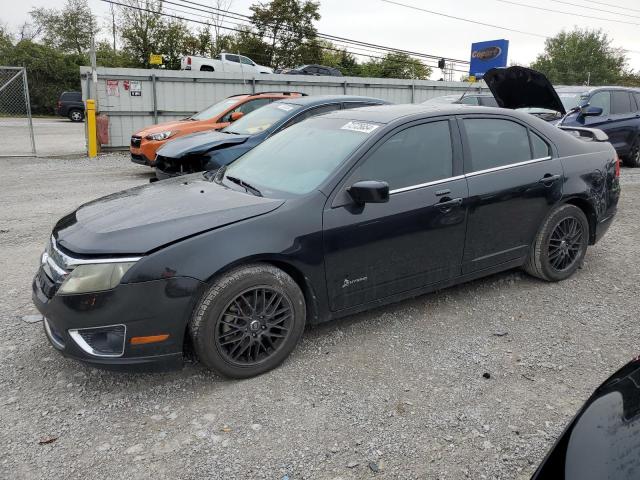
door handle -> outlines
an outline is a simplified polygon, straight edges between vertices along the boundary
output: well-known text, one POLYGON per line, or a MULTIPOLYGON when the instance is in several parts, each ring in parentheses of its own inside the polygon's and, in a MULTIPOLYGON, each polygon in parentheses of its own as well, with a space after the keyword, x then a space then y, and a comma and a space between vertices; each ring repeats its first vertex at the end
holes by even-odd
POLYGON ((543 183, 545 186, 549 186, 553 184, 555 181, 560 179, 561 175, 557 174, 555 175, 549 174, 545 174, 539 181, 539 183, 543 183))
POLYGON ((434 205, 438 207, 438 209, 444 213, 451 211, 454 207, 462 205, 463 201, 463 198, 448 199, 448 197, 445 197, 439 202, 434 205))

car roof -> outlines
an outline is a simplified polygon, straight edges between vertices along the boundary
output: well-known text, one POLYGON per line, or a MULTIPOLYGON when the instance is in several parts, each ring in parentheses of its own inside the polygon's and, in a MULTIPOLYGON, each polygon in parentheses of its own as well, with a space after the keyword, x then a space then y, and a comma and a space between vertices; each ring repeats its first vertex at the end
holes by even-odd
POLYGON ((479 106, 460 104, 392 104, 388 105, 354 108, 356 109, 341 110, 325 114, 324 117, 363 121, 368 121, 385 124, 390 123, 400 118, 412 116, 423 117, 447 115, 462 114, 483 114, 506 115, 527 120, 531 117, 526 113, 521 113, 514 110, 494 107, 479 106))
POLYGON ((616 90, 636 92, 636 93, 640 92, 640 88, 629 87, 619 86, 559 86, 554 89, 559 93, 591 93, 596 91, 605 90, 616 90))
POLYGON ((312 106, 335 102, 369 102, 382 104, 387 104, 390 102, 376 98, 363 96, 341 95, 319 95, 315 96, 293 97, 279 100, 279 102, 303 106, 312 106))

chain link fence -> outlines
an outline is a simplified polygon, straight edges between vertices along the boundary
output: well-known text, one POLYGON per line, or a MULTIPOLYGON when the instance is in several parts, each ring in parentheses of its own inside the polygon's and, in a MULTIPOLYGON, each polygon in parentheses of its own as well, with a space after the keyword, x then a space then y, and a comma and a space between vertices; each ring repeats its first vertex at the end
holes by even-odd
POLYGON ((36 151, 33 125, 31 113, 26 69, 20 67, 0 66, 0 156, 12 156, 35 155, 36 151))

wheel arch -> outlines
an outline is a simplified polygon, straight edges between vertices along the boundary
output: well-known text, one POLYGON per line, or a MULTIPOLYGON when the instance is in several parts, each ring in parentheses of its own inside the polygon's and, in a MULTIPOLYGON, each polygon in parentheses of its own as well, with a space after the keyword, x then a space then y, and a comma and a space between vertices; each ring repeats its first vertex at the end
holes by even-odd
POLYGON ((581 209, 585 215, 587 219, 589 227, 589 245, 595 244, 596 236, 597 216, 596 211, 592 204, 587 200, 582 198, 576 197, 566 199, 563 204, 573 205, 581 209))

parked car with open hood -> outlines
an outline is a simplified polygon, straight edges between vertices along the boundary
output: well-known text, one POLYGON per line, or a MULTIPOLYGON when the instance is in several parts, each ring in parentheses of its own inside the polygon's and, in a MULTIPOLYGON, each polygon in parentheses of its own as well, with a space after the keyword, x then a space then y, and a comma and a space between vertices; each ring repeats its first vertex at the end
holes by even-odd
POLYGON ((542 73, 522 67, 511 67, 491 70, 484 75, 484 79, 501 107, 514 109, 521 108, 542 108, 549 112, 559 112, 558 116, 552 116, 547 113, 545 117, 560 126, 595 128, 603 131, 626 165, 632 167, 640 167, 640 89, 617 87, 560 87, 556 90, 542 73))
POLYGON ((210 131, 183 137, 168 143, 157 152, 156 175, 159 179, 206 170, 211 170, 227 165, 271 136, 307 118, 337 110, 384 104, 389 102, 369 97, 337 95, 331 95, 282 99, 246 116, 219 132, 210 131))
POLYGON ((181 120, 166 122, 146 127, 132 135, 130 146, 131 160, 135 163, 151 166, 155 166, 155 158, 157 150, 169 140, 192 133, 221 129, 245 115, 276 100, 295 97, 305 95, 297 92, 263 92, 255 94, 242 94, 234 95, 218 102, 195 114, 181 120))
MULTIPOLYGON (((264 141, 225 168, 149 184, 92 201, 57 221, 33 283, 33 301, 44 317, 45 332, 53 346, 66 356, 94 364, 117 367, 181 363, 185 343, 190 342, 200 362, 223 375, 240 378, 260 374, 280 364, 296 346, 306 323, 323 322, 519 266, 547 282, 569 278, 581 266, 588 247, 602 238, 614 219, 619 197, 619 166, 613 146, 594 135, 586 142, 528 114, 502 109, 456 105, 389 105, 335 111, 299 122, 264 141)), ((292 99, 289 112, 307 107, 310 98, 292 99)))

